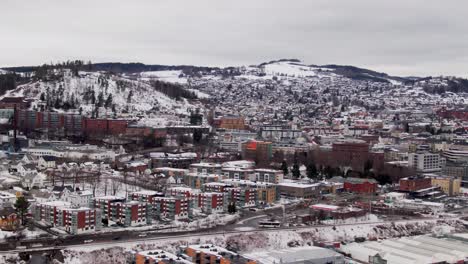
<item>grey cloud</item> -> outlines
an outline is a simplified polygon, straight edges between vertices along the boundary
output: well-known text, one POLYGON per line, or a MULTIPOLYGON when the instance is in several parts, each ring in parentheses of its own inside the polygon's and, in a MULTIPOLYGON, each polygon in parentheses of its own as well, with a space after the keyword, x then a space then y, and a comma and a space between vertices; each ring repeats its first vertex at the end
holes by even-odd
POLYGON ((468 2, 461 0, 446 1, 424 0, 400 0, 386 1, 364 0, 343 1, 337 0, 254 0, 221 1, 217 0, 153 0, 119 1, 101 0, 97 1, 85 0, 78 1, 44 0, 31 1, 27 3, 10 0, 3 0, 0 4, 0 66, 28 65, 76 58, 97 61, 134 61, 163 64, 234 65, 256 64, 268 60, 287 57, 298 58, 309 64, 345 64, 367 67, 397 75, 468 75, 468 25, 464 14, 468 8, 468 2))

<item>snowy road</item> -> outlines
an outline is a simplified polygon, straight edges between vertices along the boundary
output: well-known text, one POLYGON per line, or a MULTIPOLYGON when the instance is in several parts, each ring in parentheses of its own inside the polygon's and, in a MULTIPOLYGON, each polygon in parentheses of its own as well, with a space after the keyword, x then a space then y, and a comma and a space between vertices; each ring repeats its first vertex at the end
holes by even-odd
MULTIPOLYGON (((56 250, 67 249, 92 250, 100 248, 113 247, 120 246, 125 247, 130 245, 128 244, 141 244, 159 241, 166 241, 171 242, 178 241, 185 238, 212 238, 229 235, 236 235, 246 233, 253 233, 251 232, 263 233, 284 231, 303 232, 325 228, 330 228, 332 225, 338 228, 342 226, 354 226, 357 224, 353 223, 351 224, 321 225, 298 227, 284 227, 271 229, 257 228, 250 230, 226 231, 206 231, 198 233, 193 233, 178 235, 159 234, 154 237, 136 238, 117 241, 110 241, 94 242, 87 244, 77 244, 62 246, 57 246, 53 247, 47 246, 39 247, 28 249, 0 251, 0 255, 7 254, 25 252, 36 252, 56 250)), ((456 217, 449 218, 422 218, 416 219, 391 221, 396 224, 413 223, 417 223, 422 221, 429 222, 433 222, 441 220, 454 220, 459 219, 456 217)), ((373 226, 392 223, 389 221, 378 221, 374 222, 360 223, 359 226, 373 226)))

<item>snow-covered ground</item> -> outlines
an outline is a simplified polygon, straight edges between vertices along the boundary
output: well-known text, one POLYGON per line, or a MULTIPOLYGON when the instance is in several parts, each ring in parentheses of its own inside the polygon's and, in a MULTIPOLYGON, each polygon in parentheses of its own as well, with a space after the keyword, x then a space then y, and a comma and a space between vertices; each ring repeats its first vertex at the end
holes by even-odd
POLYGON ((417 234, 424 234, 439 233, 441 228, 444 232, 457 232, 465 230, 462 224, 456 220, 437 220, 414 221, 409 221, 398 223, 349 225, 339 226, 314 227, 302 229, 296 231, 290 230, 266 230, 262 232, 251 232, 235 234, 194 236, 181 238, 179 237, 140 241, 136 242, 123 242, 107 244, 87 245, 74 246, 64 251, 66 263, 76 264, 83 263, 99 263, 95 260, 106 261, 111 261, 105 263, 125 263, 124 260, 132 257, 131 251, 136 251, 158 249, 162 249, 174 253, 178 251, 179 246, 189 244, 211 243, 223 247, 228 246, 241 252, 249 252, 261 249, 281 249, 295 245, 295 246, 311 244, 315 241, 354 241, 355 237, 376 238, 384 238, 404 236, 409 236, 417 234))
POLYGON ((158 71, 142 72, 140 75, 143 80, 147 80, 156 79, 167 82, 185 84, 187 83, 187 78, 185 77, 181 77, 182 71, 180 70, 168 70, 166 71, 158 71))

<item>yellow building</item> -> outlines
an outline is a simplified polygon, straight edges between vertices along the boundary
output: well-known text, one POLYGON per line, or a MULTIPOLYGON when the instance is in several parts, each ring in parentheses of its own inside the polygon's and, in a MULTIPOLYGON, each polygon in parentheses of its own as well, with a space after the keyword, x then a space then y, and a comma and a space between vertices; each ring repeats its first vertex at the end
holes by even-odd
POLYGON ((454 196, 460 194, 461 182, 462 181, 458 178, 454 178, 441 176, 434 176, 436 177, 431 177, 431 182, 432 186, 436 187, 440 187, 442 191, 446 194, 450 196, 454 196))

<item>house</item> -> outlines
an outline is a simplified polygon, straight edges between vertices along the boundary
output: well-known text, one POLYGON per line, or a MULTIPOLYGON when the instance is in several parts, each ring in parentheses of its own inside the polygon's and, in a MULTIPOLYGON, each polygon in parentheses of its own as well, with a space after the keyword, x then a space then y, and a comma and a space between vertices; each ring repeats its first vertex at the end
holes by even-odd
POLYGON ((16 195, 13 194, 8 192, 2 191, 0 191, 0 208, 11 206, 15 203, 17 198, 16 195))
POLYGON ((36 165, 32 163, 24 163, 20 162, 16 167, 16 170, 19 176, 24 177, 27 175, 33 174, 37 174, 37 172, 36 165))
POLYGON ((47 156, 42 156, 38 158, 38 162, 37 163, 39 168, 43 169, 54 168, 56 167, 56 160, 57 158, 53 156, 49 156, 45 155, 47 156))
POLYGON ((50 196, 49 201, 57 200, 71 203, 71 205, 81 207, 91 207, 93 204, 93 194, 91 191, 87 190, 82 191, 78 190, 75 191, 71 186, 55 186, 52 190, 52 196, 50 196))
POLYGON ((6 231, 13 231, 17 229, 19 227, 20 223, 20 219, 16 213, 16 212, 14 208, 10 206, 5 206, 7 207, 2 207, 2 209, 0 209, 0 229, 6 231))
POLYGON ((48 176, 43 173, 39 172, 40 173, 35 172, 37 173, 33 173, 27 174, 25 175, 22 182, 21 183, 23 187, 31 189, 37 187, 37 188, 41 188, 44 187, 44 183, 47 177, 48 176))

